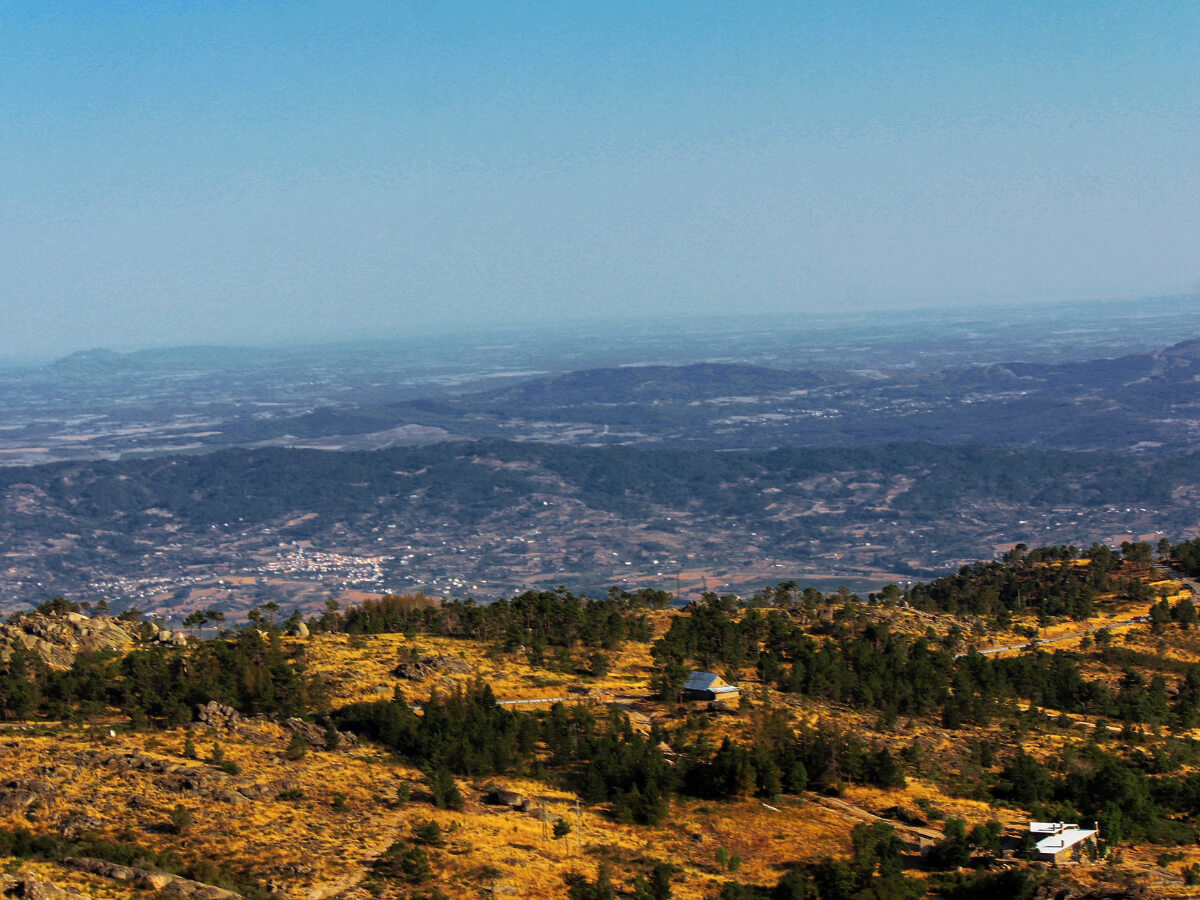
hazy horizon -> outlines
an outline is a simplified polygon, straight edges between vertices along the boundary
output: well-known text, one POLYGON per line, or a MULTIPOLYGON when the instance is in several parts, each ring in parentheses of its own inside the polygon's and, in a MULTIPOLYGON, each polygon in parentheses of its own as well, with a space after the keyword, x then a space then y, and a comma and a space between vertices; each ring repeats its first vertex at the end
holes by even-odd
POLYGON ((1014 3, 998 7, 856 3, 825 9, 793 4, 429 4, 366 2, 338 9, 317 4, 264 4, 243 8, 182 4, 9 4, 1 11, 0 100, 0 264, 6 272, 0 359, 45 359, 92 347, 292 344, 493 327, 674 317, 943 308, 1194 294, 1200 281, 1200 66, 1200 7, 1014 3))
MULTIPOLYGON (((1006 322, 1019 320, 1024 328, 1040 326, 1067 339, 1069 330, 1080 334, 1079 350, 1090 359, 1097 337, 1122 354, 1200 337, 1200 294, 1152 297, 1100 298, 1048 303, 992 303, 963 307, 950 303, 860 308, 849 312, 831 310, 777 313, 675 315, 647 312, 640 316, 615 316, 502 323, 461 323, 458 328, 425 328, 403 332, 282 339, 250 335, 247 340, 96 344, 58 348, 50 354, 0 355, 0 368, 14 369, 51 364, 76 354, 109 351, 124 355, 194 351, 244 353, 303 354, 308 350, 357 352, 390 351, 413 345, 470 347, 483 342, 496 348, 568 337, 575 342, 592 340, 598 353, 612 350, 635 337, 655 343, 669 333, 711 344, 727 334, 743 342, 758 329, 774 343, 798 339, 797 349, 823 340, 824 336, 842 339, 854 328, 861 328, 865 339, 880 336, 886 343, 911 342, 911 316, 923 315, 923 343, 935 347, 953 339, 954 330, 975 335, 1003 315, 1006 322)), ((1019 357, 1002 353, 998 360, 1015 361, 1019 357)), ((1013 343, 997 338, 998 350, 1013 343)), ((714 359, 722 354, 702 354, 714 359)))

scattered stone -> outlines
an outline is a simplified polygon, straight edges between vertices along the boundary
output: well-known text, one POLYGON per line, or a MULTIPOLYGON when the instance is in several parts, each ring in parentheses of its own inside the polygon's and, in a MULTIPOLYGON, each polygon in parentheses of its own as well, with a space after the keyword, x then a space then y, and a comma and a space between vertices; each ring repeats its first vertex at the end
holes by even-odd
POLYGON ((303 785, 297 780, 284 778, 277 780, 272 784, 272 788, 275 794, 303 790, 303 785))
POLYGON ((234 805, 241 805, 249 802, 247 797, 240 792, 224 788, 220 788, 211 792, 210 796, 215 800, 234 805))
POLYGON ((259 801, 273 798, 276 792, 272 791, 267 785, 253 783, 244 785, 238 787, 238 792, 249 800, 259 801))
POLYGON ((105 763, 121 771, 140 771, 167 774, 173 773, 178 768, 175 764, 166 760, 152 758, 142 755, 140 751, 136 750, 122 757, 115 757, 105 763))
POLYGON ((163 898, 179 898, 179 900, 241 900, 241 895, 228 890, 182 878, 174 877, 167 885, 159 890, 158 897, 163 898))
POLYGON ((126 883, 131 883, 135 882, 141 870, 108 862, 103 860, 83 857, 68 857, 61 860, 62 865, 99 876, 126 883))
POLYGON ((194 770, 176 774, 160 780, 159 785, 163 790, 180 793, 206 790, 214 779, 215 773, 203 773, 199 771, 194 770))

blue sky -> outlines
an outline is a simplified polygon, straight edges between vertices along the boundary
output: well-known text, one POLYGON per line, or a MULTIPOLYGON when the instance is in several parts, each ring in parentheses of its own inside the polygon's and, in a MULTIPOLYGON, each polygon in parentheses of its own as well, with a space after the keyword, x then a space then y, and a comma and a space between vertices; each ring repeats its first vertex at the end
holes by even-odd
POLYGON ((795 314, 811 309, 1041 301, 1196 292, 1200 273, 1200 3, 454 3, 12 3, 0 2, 0 356, 202 342, 252 343, 373 336, 501 323, 740 312, 795 314))

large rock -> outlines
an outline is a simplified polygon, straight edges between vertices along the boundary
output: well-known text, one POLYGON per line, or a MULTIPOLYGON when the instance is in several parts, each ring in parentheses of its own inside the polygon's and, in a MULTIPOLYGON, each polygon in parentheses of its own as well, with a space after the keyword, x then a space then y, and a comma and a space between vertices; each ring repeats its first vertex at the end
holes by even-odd
POLYGON ((36 876, 29 874, 12 875, 0 874, 0 897, 24 898, 24 900, 87 900, 88 895, 72 890, 62 888, 52 882, 43 880, 36 876))
POLYGON ((105 617, 90 618, 79 613, 69 612, 61 614, 27 614, 0 626, 0 660, 6 660, 17 647, 33 652, 53 668, 65 669, 71 666, 77 653, 130 649, 136 641, 134 631, 137 625, 105 617))
POLYGON ((157 890, 159 897, 185 898, 185 900, 240 900, 240 895, 227 890, 160 871, 117 865, 103 860, 83 857, 69 857, 61 860, 62 865, 131 885, 140 889, 157 890))
POLYGON ((38 779, 10 780, 0 786, 0 814, 11 814, 22 813, 36 805, 46 805, 56 796, 57 790, 51 783, 38 779))
POLYGON ((327 738, 325 729, 313 723, 308 722, 296 717, 290 717, 283 722, 284 728, 299 734, 312 749, 334 749, 343 750, 354 749, 360 747, 359 740, 353 732, 339 732, 336 747, 331 748, 327 747, 327 738))
POLYGON ((484 795, 484 802, 490 805, 504 806, 515 809, 524 810, 528 808, 528 799, 523 795, 514 791, 498 788, 493 788, 484 795))
POLYGON ((466 674, 471 672, 471 668, 465 661, 452 657, 426 655, 403 661, 393 669, 393 675, 410 680, 422 680, 434 674, 466 674))
POLYGON ((105 823, 98 818, 82 813, 76 813, 61 821, 58 826, 58 833, 68 840, 78 840, 89 835, 95 835, 103 828, 105 823))

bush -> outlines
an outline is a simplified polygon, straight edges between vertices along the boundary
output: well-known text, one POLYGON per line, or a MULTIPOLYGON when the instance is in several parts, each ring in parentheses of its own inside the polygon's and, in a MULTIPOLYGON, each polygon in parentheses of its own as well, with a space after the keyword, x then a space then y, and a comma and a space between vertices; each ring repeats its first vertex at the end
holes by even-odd
POLYGON ((438 822, 430 820, 420 822, 414 827, 413 834, 414 840, 421 844, 433 846, 442 846, 444 842, 442 829, 438 822))
POLYGON ((187 807, 181 804, 176 804, 173 809, 170 815, 171 824, 176 834, 183 834, 193 821, 193 814, 187 807))
POLYGON ((432 879, 432 870, 427 853, 421 847, 411 846, 404 842, 399 841, 392 844, 372 865, 373 872, 381 877, 398 879, 414 884, 422 884, 432 879))
POLYGON ((285 751, 285 756, 288 760, 297 761, 301 759, 306 755, 308 748, 308 744, 299 732, 293 732, 285 751))

